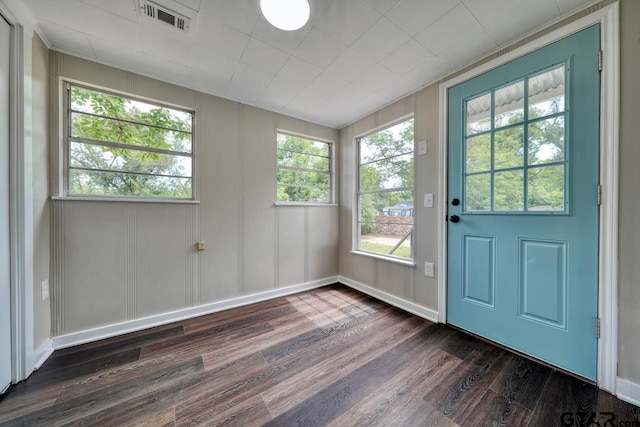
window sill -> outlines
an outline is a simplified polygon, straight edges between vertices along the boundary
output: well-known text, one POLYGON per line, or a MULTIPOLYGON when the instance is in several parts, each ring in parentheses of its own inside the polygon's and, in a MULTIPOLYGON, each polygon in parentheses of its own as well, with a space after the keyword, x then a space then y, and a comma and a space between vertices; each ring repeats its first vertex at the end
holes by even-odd
POLYGON ((277 202, 273 204, 273 206, 278 207, 333 207, 337 207, 338 205, 334 203, 315 203, 295 202, 277 202))
POLYGON ((52 196, 50 200, 61 201, 80 201, 103 202, 114 202, 137 203, 150 203, 173 204, 199 204, 200 200, 186 199, 160 199, 162 198, 154 199, 150 198, 108 197, 73 196, 52 196))
POLYGON ((353 250, 349 252, 352 254, 364 256, 382 260, 391 262, 411 267, 417 266, 414 260, 403 259, 394 257, 387 256, 379 254, 357 250, 353 250))

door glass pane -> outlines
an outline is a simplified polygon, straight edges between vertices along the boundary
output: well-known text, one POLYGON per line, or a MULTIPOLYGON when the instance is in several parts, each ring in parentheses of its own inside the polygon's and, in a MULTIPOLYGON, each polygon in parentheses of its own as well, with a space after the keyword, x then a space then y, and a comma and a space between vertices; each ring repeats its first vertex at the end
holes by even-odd
POLYGON ((491 129, 491 94, 488 93, 466 101, 466 135, 469 135, 487 131, 491 129))
POLYGON ((494 170, 524 166, 524 130, 522 126, 500 130, 495 132, 494 141, 494 170))
POLYGON ((530 165, 549 163, 563 161, 565 157, 564 153, 565 149, 564 135, 565 133, 564 116, 557 116, 555 117, 530 123, 528 129, 528 161, 530 165))
POLYGON ((524 208, 524 187, 523 170, 516 170, 512 171, 508 171, 495 173, 494 181, 494 211, 522 211, 524 208))
POLYGON ((484 174, 480 174, 467 176, 466 179, 465 211, 491 211, 491 173, 486 173, 484 174))
POLYGON ((565 111, 565 67, 563 66, 553 69, 530 78, 528 82, 529 119, 537 118, 565 111))
POLYGON ((482 134, 484 135, 475 136, 467 138, 466 143, 466 172, 468 173, 490 171, 491 169, 491 134, 482 134))
POLYGON ((495 91, 494 100, 495 128, 497 128, 521 122, 524 120, 524 81, 520 81, 511 85, 499 89, 495 91))
POLYGON ((528 194, 527 207, 529 211, 564 211, 564 165, 555 165, 547 167, 537 167, 528 169, 528 194))

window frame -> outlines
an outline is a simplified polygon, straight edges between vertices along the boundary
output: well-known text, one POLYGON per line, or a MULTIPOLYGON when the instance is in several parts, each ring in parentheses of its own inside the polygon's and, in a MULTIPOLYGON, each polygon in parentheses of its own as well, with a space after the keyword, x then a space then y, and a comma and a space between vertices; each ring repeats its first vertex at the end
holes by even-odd
MULTIPOLYGON (((353 230, 352 235, 352 249, 350 253, 388 261, 412 267, 416 266, 416 240, 417 232, 416 213, 417 209, 416 200, 416 146, 415 123, 415 115, 413 112, 369 130, 354 137, 355 151, 355 162, 354 203, 355 208, 352 217, 353 230), (368 251, 360 248, 361 238, 361 209, 360 202, 362 194, 373 194, 369 192, 362 192, 360 187, 361 179, 360 175, 361 163, 361 139, 400 124, 409 120, 414 120, 413 150, 411 151, 413 163, 413 187, 397 187, 387 190, 394 191, 412 191, 413 195, 413 229, 411 233, 411 240, 410 244, 411 256, 410 258, 389 254, 383 254, 378 252, 368 251)), ((405 152, 403 155, 410 154, 405 152)))
MULTIPOLYGON (((61 162, 60 196, 54 196, 53 200, 104 201, 129 202, 164 203, 182 203, 187 204, 200 203, 197 198, 196 167, 196 109, 186 107, 171 103, 141 96, 124 91, 120 91, 71 79, 61 78, 61 97, 62 111, 60 112, 62 156, 61 162), (173 156, 190 157, 191 173, 189 177, 181 177, 191 179, 191 197, 178 198, 132 195, 86 194, 72 193, 70 188, 71 182, 70 172, 73 168, 70 161, 71 151, 71 145, 72 141, 83 142, 83 138, 75 138, 71 136, 72 123, 71 92, 72 86, 126 99, 191 114, 191 153, 168 150, 158 150, 148 147, 107 141, 91 140, 93 145, 129 149, 148 152, 154 152, 173 156)), ((130 123, 153 127, 155 126, 147 123, 122 120, 130 123)), ((160 174, 144 174, 152 176, 164 176, 160 174)), ((190 132, 180 131, 188 134, 190 132)), ((109 119, 105 116, 99 116, 109 119)))
MULTIPOLYGON (((337 206, 335 195, 335 142, 331 140, 308 135, 283 129, 277 128, 275 135, 275 165, 276 169, 275 178, 275 197, 274 206, 337 206), (329 168, 328 172, 318 171, 327 174, 329 179, 329 199, 327 202, 307 201, 278 201, 278 189, 279 185, 278 178, 278 173, 281 166, 278 160, 278 134, 307 139, 311 141, 327 144, 329 156, 328 161, 329 168)), ((307 169, 287 168, 287 169, 304 171, 316 173, 307 169)), ((308 154, 306 153, 298 153, 301 154, 308 154)))

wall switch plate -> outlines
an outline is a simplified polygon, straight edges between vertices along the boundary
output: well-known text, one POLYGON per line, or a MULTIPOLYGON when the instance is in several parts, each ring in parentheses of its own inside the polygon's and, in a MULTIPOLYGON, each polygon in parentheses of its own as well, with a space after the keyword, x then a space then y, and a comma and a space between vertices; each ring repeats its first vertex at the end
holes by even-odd
POLYGON ((424 196, 424 207, 427 208, 432 208, 433 206, 433 200, 434 196, 433 193, 426 193, 424 196))
POLYGON ((47 279, 41 283, 41 297, 42 301, 46 300, 49 296, 49 280, 47 279))
POLYGON ((427 141, 425 140, 418 142, 418 155, 422 155, 427 154, 427 141))
POLYGON ((198 241, 197 244, 197 249, 200 250, 205 250, 207 248, 207 244, 206 241, 198 241))
POLYGON ((425 262, 424 265, 424 271, 425 276, 430 277, 434 277, 434 264, 430 262, 425 262))

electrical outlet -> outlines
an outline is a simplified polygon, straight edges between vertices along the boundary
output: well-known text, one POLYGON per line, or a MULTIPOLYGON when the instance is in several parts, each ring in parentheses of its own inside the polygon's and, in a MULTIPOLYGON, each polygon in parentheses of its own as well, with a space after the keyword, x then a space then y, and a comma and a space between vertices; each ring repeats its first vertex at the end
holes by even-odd
POLYGON ((434 277, 434 264, 430 262, 425 262, 424 265, 424 272, 425 276, 430 277, 434 277))
POLYGON ((197 244, 197 249, 200 250, 205 250, 207 248, 207 244, 206 241, 198 241, 197 244))
POLYGON ((425 140, 418 142, 418 155, 422 155, 427 154, 427 141, 425 140))
POLYGON ((41 283, 41 297, 42 301, 46 300, 49 296, 49 280, 47 279, 41 283))

